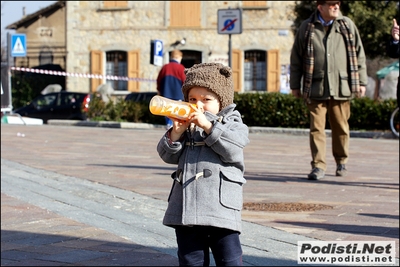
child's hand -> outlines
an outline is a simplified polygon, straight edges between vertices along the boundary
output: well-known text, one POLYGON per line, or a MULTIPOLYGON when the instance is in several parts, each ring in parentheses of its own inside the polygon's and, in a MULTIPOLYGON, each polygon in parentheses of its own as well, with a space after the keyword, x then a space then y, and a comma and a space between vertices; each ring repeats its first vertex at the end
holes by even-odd
POLYGON ((191 114, 189 117, 190 122, 191 122, 198 126, 199 127, 203 128, 206 133, 208 134, 211 132, 212 124, 206 117, 204 113, 198 109, 196 107, 196 111, 192 113, 191 114))
POLYGON ((185 121, 176 119, 174 118, 169 118, 172 120, 173 124, 173 128, 171 132, 171 140, 174 141, 178 140, 181 136, 186 130, 189 126, 190 125, 190 121, 189 120, 185 121))

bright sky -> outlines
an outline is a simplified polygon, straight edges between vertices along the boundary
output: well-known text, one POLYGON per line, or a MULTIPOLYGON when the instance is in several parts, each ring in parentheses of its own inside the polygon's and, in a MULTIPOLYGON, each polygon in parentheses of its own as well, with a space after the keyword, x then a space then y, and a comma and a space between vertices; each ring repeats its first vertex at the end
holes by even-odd
MULTIPOLYGON (((9 31, 4 29, 9 25, 22 19, 23 15, 23 7, 25 7, 25 14, 28 15, 32 14, 41 9, 47 7, 58 1, 1 1, 1 37, 2 43, 6 44, 7 32, 9 31)), ((15 31, 13 30, 9 33, 14 33, 15 31)))

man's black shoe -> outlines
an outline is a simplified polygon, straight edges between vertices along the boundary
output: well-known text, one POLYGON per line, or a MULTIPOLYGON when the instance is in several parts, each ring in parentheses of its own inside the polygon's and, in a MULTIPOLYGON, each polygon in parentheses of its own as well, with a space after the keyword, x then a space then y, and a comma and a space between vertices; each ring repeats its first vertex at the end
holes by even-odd
POLYGON ((325 171, 319 168, 315 168, 310 172, 312 173, 308 174, 308 180, 318 180, 324 178, 325 174, 325 171))
POLYGON ((347 173, 347 169, 345 168, 345 164, 338 164, 337 167, 336 172, 336 176, 345 176, 347 173))

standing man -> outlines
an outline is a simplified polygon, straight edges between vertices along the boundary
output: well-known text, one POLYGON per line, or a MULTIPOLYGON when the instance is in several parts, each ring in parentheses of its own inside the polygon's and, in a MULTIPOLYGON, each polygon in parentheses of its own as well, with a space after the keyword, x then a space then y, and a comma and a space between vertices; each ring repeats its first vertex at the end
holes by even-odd
MULTIPOLYGON (((181 63, 182 58, 183 54, 180 50, 173 50, 171 53, 171 58, 169 63, 164 65, 160 71, 158 75, 157 82, 157 88, 158 94, 167 98, 175 100, 183 100, 184 98, 183 94, 181 89, 186 77, 184 72, 185 68, 181 63)), ((166 126, 168 130, 172 126, 172 121, 167 117, 165 117, 166 121, 166 126)))
POLYGON ((316 1, 317 9, 307 20, 303 21, 296 35, 291 54, 291 70, 290 85, 293 95, 297 97, 303 97, 310 113, 310 145, 312 159, 311 163, 312 171, 308 176, 308 180, 316 180, 324 178, 327 165, 326 160, 326 137, 325 132, 326 116, 328 112, 332 136, 332 150, 336 163, 336 176, 345 176, 347 171, 345 165, 348 160, 350 131, 348 121, 350 114, 350 101, 353 96, 358 97, 364 96, 367 84, 366 59, 359 32, 353 21, 341 14, 340 9, 341 1, 316 1))
MULTIPOLYGON (((399 48, 400 48, 399 41, 399 26, 397 23, 396 19, 393 19, 393 26, 391 32, 391 38, 388 43, 387 46, 387 55, 392 58, 399 58, 400 53, 399 48)), ((400 99, 399 97, 400 93, 399 87, 400 85, 400 77, 399 75, 398 81, 396 94, 397 100, 397 104, 400 108, 400 103, 399 105, 400 99)))

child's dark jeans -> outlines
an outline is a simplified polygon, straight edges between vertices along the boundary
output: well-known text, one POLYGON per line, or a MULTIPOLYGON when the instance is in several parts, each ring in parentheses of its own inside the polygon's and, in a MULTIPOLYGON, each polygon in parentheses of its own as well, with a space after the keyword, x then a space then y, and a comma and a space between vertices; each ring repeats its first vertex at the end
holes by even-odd
POLYGON ((227 229, 205 226, 194 226, 190 227, 186 226, 180 226, 175 229, 177 239, 179 264, 181 266, 209 266, 210 262, 209 253, 210 248, 217 266, 242 266, 242 250, 238 232, 227 229))

